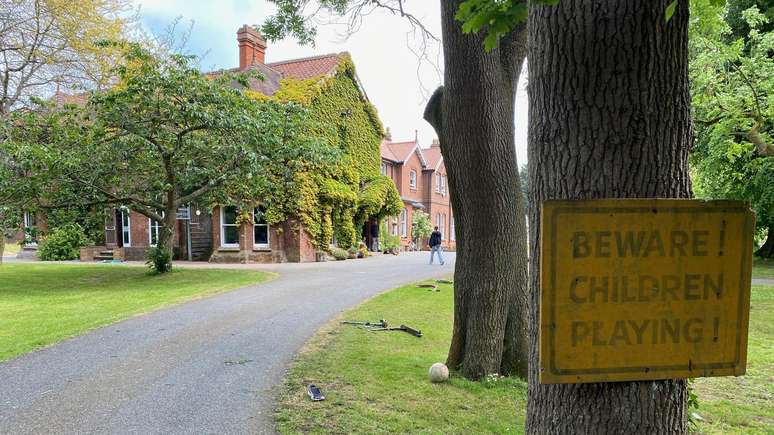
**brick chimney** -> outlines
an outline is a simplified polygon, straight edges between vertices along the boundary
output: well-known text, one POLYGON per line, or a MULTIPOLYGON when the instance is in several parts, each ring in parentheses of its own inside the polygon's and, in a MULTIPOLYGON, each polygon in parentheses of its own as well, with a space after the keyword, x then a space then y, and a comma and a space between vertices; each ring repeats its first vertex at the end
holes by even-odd
POLYGON ((239 68, 242 70, 250 66, 258 63, 265 64, 265 52, 267 45, 261 34, 257 30, 252 27, 244 24, 237 32, 237 38, 239 46, 239 68))

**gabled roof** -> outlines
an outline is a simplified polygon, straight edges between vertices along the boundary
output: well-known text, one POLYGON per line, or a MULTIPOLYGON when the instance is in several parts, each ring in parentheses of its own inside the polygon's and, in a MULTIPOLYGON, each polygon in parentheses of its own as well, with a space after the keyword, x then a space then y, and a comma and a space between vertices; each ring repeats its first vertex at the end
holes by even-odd
MULTIPOLYGON (((285 78, 291 78, 301 80, 305 80, 317 77, 334 75, 341 60, 348 56, 348 52, 341 52, 289 60, 264 64, 257 63, 249 66, 242 71, 256 71, 264 75, 264 80, 250 79, 250 89, 268 96, 272 95, 279 89, 281 80, 285 78)), ((211 72, 207 75, 217 75, 224 71, 231 72, 240 72, 239 67, 230 69, 211 72)))
POLYGON ((331 74, 335 72, 337 67, 342 59, 347 56, 347 52, 342 52, 309 57, 278 62, 268 63, 266 66, 278 72, 284 77, 294 78, 303 80, 331 74))
POLYGON ((381 149, 381 156, 383 159, 397 163, 403 163, 409 159, 413 152, 417 154, 423 167, 427 165, 427 162, 416 140, 403 142, 391 142, 386 140, 382 142, 381 149))
POLYGON ((421 150, 427 160, 427 164, 424 170, 430 170, 437 171, 440 166, 441 162, 443 161, 443 157, 441 153, 440 147, 434 145, 433 147, 426 149, 421 150))
POLYGON ((399 158, 395 155, 390 146, 389 147, 390 142, 383 140, 380 146, 381 158, 395 163, 399 162, 399 158))
POLYGON ((416 140, 401 142, 392 142, 384 140, 381 145, 381 155, 382 159, 396 163, 402 164, 410 158, 411 154, 416 152, 422 164, 422 170, 429 171, 437 171, 443 161, 443 157, 439 146, 435 145, 428 148, 421 148, 416 140))
POLYGON ((69 94, 63 93, 57 90, 50 100, 54 102, 57 107, 61 107, 67 104, 70 104, 80 106, 84 106, 88 103, 89 92, 84 92, 76 94, 69 94))

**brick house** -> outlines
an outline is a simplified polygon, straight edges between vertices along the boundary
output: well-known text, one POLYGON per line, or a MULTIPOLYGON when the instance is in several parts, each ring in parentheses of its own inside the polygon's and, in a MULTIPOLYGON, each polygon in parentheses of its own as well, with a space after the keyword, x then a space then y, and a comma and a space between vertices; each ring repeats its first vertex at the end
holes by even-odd
MULTIPOLYGON (((410 249, 413 240, 412 231, 413 214, 418 210, 429 214, 432 226, 438 226, 443 236, 443 247, 453 251, 456 247, 454 229, 454 219, 450 203, 446 171, 438 141, 434 140, 429 148, 422 148, 416 138, 412 141, 396 142, 386 140, 381 143, 382 174, 391 177, 394 181, 404 203, 404 209, 398 217, 387 219, 387 229, 391 234, 400 236, 403 249, 410 249)), ((422 241, 417 248, 426 249, 426 241, 422 241)))
POLYGON ((38 237, 47 233, 48 229, 47 220, 47 216, 43 213, 39 211, 37 212, 25 211, 21 219, 21 226, 16 234, 6 240, 6 243, 20 243, 27 240, 23 245, 17 256, 19 258, 37 258, 37 247, 38 237), (38 236, 29 240, 27 235, 28 229, 38 236))
MULTIPOLYGON (((297 220, 290 220, 270 227, 263 219, 260 206, 252 211, 251 222, 240 222, 236 208, 231 206, 216 207, 210 210, 194 205, 180 210, 173 244, 176 258, 198 261, 225 262, 310 262, 316 260, 316 252, 309 236, 297 220)), ((348 88, 358 98, 351 98, 346 107, 337 108, 337 118, 344 112, 351 118, 363 115, 365 104, 370 104, 359 80, 353 71, 341 67, 346 62, 352 62, 348 53, 338 53, 270 63, 264 62, 267 44, 258 31, 246 25, 238 29, 239 67, 230 71, 258 71, 265 80, 249 79, 250 91, 272 97, 289 80, 301 81, 320 80, 342 77, 348 88)), ((149 247, 154 245, 158 237, 158 225, 143 215, 126 209, 115 209, 106 223, 106 245, 114 257, 130 260, 142 260, 149 247)), ((376 138, 373 144, 373 172, 378 173, 378 152, 379 141, 383 134, 380 122, 376 118, 371 134, 376 138)), ((93 258, 92 252, 85 259, 93 258)), ((333 89, 322 92, 337 92, 333 89)), ((215 75, 218 71, 207 74, 215 75)))

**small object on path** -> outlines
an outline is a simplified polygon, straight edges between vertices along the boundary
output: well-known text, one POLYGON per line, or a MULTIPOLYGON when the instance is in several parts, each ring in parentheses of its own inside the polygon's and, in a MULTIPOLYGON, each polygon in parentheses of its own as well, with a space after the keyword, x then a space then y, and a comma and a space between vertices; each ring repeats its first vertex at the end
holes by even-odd
POLYGON ((320 388, 313 384, 310 384, 307 389, 307 393, 312 401, 321 401, 325 399, 325 398, 320 388))
POLYGON ((445 382, 449 377, 449 372, 447 366, 444 364, 439 362, 432 365, 429 370, 429 380, 433 383, 438 383, 445 382))
POLYGON ((420 288, 427 288, 431 291, 439 291, 436 285, 432 284, 418 284, 417 287, 420 288))
POLYGON ((370 329, 370 331, 403 331, 408 333, 416 337, 421 338, 423 333, 419 330, 418 330, 405 325, 401 325, 398 327, 389 327, 370 329))
POLYGON ((359 325, 366 327, 371 327, 386 328, 388 327, 388 323, 385 319, 381 319, 377 322, 361 321, 342 321, 342 324, 359 325))

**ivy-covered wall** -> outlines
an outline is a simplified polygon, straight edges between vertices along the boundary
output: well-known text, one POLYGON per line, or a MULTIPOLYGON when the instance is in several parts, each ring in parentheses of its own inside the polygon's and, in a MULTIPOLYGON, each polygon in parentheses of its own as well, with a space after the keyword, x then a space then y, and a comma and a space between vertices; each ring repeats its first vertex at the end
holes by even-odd
POLYGON ((375 109, 364 97, 357 84, 354 65, 347 55, 342 58, 334 75, 303 80, 293 79, 283 79, 279 90, 271 97, 251 93, 256 99, 299 103, 308 109, 306 121, 310 134, 343 151, 345 157, 338 162, 338 168, 332 168, 324 174, 303 172, 296 173, 293 178, 296 189, 293 200, 295 210, 285 210, 281 213, 272 213, 278 217, 296 214, 318 249, 327 249, 334 236, 340 247, 347 248, 356 244, 363 223, 372 218, 380 220, 387 216, 398 214, 402 207, 402 202, 392 179, 380 175, 380 146, 383 136, 383 128, 375 109))

